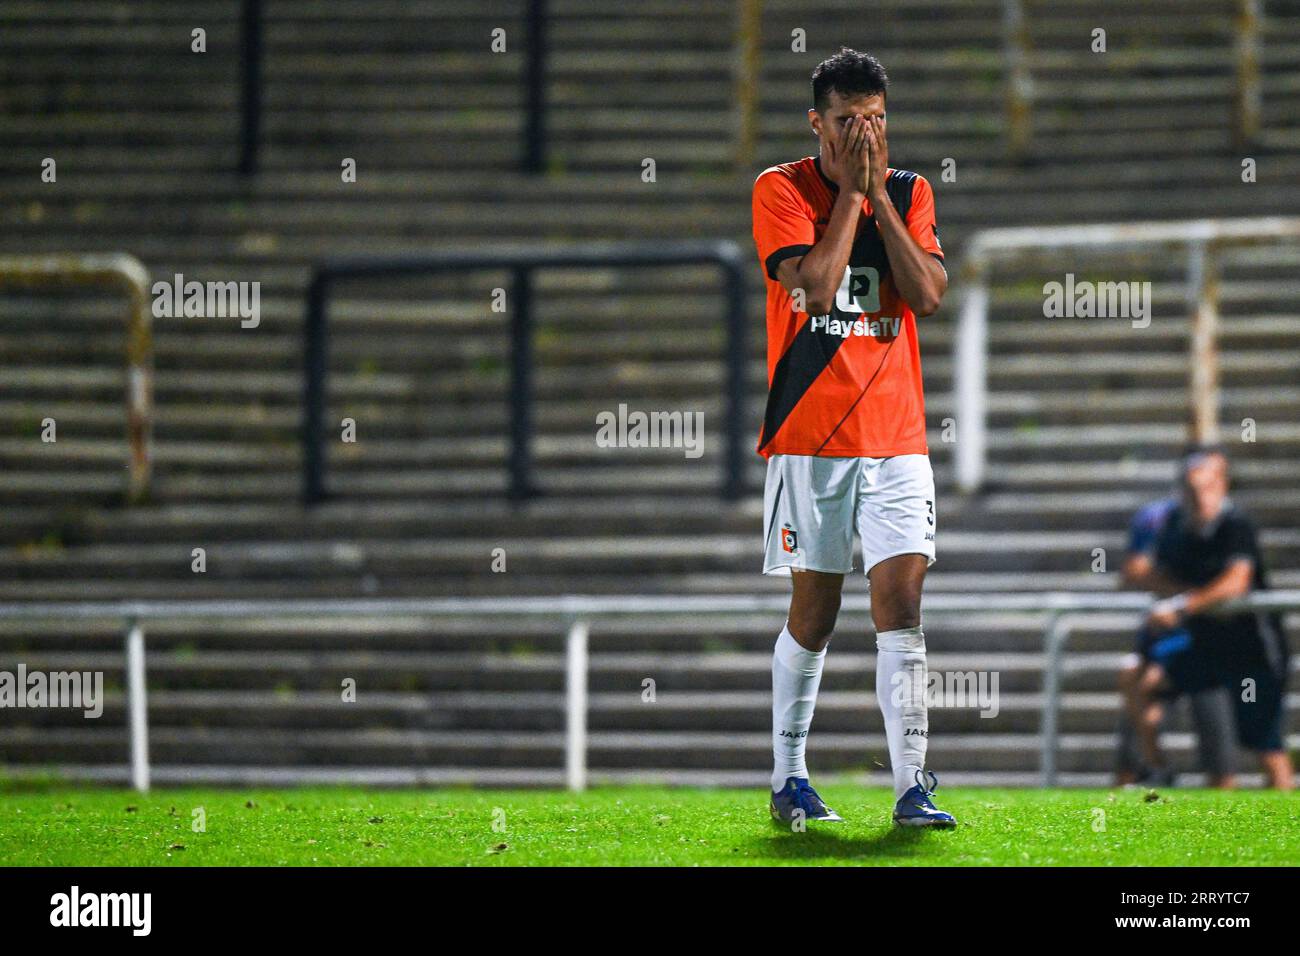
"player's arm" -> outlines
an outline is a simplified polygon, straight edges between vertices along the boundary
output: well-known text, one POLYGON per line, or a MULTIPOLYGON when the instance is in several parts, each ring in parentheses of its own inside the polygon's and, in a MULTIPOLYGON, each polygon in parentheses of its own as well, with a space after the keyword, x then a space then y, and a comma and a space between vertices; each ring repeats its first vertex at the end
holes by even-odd
POLYGON ((1131 552, 1126 555, 1120 571, 1121 588, 1129 590, 1156 590, 1152 581, 1155 565, 1151 555, 1145 552, 1131 552))
POLYGON ((1253 560, 1247 557, 1239 557, 1230 562, 1222 573, 1204 586, 1184 591, 1155 603, 1148 617, 1149 624, 1158 629, 1169 629, 1175 627, 1184 617, 1203 612, 1219 604, 1245 596, 1252 588, 1254 565, 1253 560))
POLYGON ((803 290, 805 310, 809 315, 822 315, 830 312, 848 264, 867 187, 866 119, 856 115, 845 123, 838 143, 828 141, 830 155, 825 157, 824 172, 839 188, 825 232, 805 255, 786 259, 778 266, 776 277, 792 296, 803 290))
POLYGON ((917 316, 928 316, 937 311, 948 284, 947 274, 942 264, 916 240, 889 198, 886 189, 888 153, 884 119, 873 117, 867 126, 867 147, 870 168, 868 198, 888 255, 891 273, 900 294, 917 316))

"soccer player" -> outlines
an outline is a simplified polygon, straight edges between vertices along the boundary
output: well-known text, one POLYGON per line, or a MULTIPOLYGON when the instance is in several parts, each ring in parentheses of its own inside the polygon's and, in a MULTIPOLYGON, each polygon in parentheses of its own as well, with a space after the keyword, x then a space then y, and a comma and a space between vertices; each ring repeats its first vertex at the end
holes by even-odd
POLYGON ((884 719, 895 788, 894 820, 898 825, 952 827, 956 821, 930 800, 938 779, 924 768, 928 735, 925 644, 920 613, 923 579, 935 556, 935 494, 926 436, 916 317, 936 312, 947 285, 930 184, 916 173, 888 167, 885 70, 874 57, 847 48, 818 65, 812 74, 811 132, 818 138, 818 154, 767 169, 756 179, 752 199, 754 241, 765 276, 769 392, 757 450, 766 458, 764 573, 792 577, 789 617, 777 640, 773 660, 773 770, 770 809, 776 820, 840 821, 810 785, 804 754, 827 647, 839 609, 844 575, 851 572, 854 529, 861 539, 877 645, 876 694, 884 719))
MULTIPOLYGON (((1191 635, 1196 664, 1194 673, 1177 679, 1219 683, 1232 693, 1238 744, 1256 753, 1270 786, 1288 791, 1294 787, 1294 771, 1284 743, 1282 729, 1290 653, 1277 614, 1248 612, 1224 616, 1205 612, 1226 601, 1267 588, 1267 576, 1252 521, 1228 499, 1229 475, 1227 457, 1219 447, 1193 447, 1183 459, 1183 501, 1169 516, 1155 544, 1154 568, 1147 585, 1161 597, 1148 613, 1147 627, 1157 634, 1185 626, 1191 635)), ((1231 788, 1235 782, 1229 773, 1213 781, 1218 787, 1231 788)), ((1153 690, 1156 694, 1179 688, 1170 680, 1153 690)))

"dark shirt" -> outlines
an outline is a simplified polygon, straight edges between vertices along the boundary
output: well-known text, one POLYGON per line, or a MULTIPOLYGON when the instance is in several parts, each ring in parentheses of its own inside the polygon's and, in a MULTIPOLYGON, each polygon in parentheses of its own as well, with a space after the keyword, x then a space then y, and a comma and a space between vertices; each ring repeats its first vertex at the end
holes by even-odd
MULTIPOLYGON (((1244 513, 1227 502, 1217 519, 1208 526, 1199 530, 1193 526, 1182 503, 1171 511, 1156 541, 1154 557, 1156 568, 1186 588, 1201 588, 1217 578, 1237 559, 1252 561, 1252 591, 1267 589, 1267 572, 1253 523, 1244 513)), ((1192 636, 1194 651, 1211 663, 1235 670, 1252 670, 1263 665, 1274 671, 1285 666, 1286 648, 1277 614, 1244 612, 1227 616, 1208 613, 1188 617, 1187 627, 1192 636)))

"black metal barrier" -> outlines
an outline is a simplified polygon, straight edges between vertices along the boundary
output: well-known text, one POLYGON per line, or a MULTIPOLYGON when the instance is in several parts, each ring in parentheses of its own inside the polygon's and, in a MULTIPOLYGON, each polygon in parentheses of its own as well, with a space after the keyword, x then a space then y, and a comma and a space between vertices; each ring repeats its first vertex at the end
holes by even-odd
MULTIPOLYGON (((546 0, 528 0, 525 16, 526 47, 519 81, 523 91, 524 117, 520 147, 519 166, 524 173, 537 174, 545 172, 548 148, 548 103, 546 95, 549 54, 547 32, 549 11, 546 0)), ((240 134, 237 167, 241 175, 249 176, 259 171, 264 88, 263 59, 264 16, 262 0, 242 0, 240 22, 241 41, 240 80, 240 134)))
POLYGON ((258 172, 261 135, 261 121, 263 94, 262 52, 263 48, 263 20, 261 0, 243 0, 241 20, 242 41, 241 46, 241 118, 239 172, 246 176, 258 172))
POLYGON ((600 243, 544 249, 494 248, 391 257, 329 259, 316 266, 308 291, 304 338, 304 372, 302 500, 309 507, 324 500, 326 466, 324 416, 329 354, 327 307, 335 279, 388 277, 497 269, 512 270, 510 407, 512 412, 509 464, 509 497, 520 502, 540 493, 532 479, 533 394, 532 271, 541 268, 668 266, 715 263, 723 273, 726 329, 726 404, 724 477, 720 491, 723 497, 734 501, 744 493, 745 378, 747 361, 745 268, 749 261, 734 242, 710 241, 600 243))
POLYGON ((527 53, 522 81, 525 99, 525 116, 522 167, 525 172, 537 174, 545 171, 547 156, 547 110, 546 87, 548 74, 547 19, 547 6, 545 0, 530 0, 527 16, 527 53))

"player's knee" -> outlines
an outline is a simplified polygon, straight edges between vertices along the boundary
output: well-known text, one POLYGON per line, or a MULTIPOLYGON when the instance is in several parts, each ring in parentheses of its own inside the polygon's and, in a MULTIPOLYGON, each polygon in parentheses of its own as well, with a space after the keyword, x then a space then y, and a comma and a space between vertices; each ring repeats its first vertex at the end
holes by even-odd
POLYGON ((829 641, 835 626, 840 606, 839 595, 824 597, 818 600, 801 602, 791 608, 787 627, 798 643, 805 647, 818 651, 829 641))
POLYGON ((877 632, 907 629, 920 626, 921 621, 920 606, 920 595, 919 591, 914 595, 906 592, 896 593, 878 598, 873 595, 872 616, 877 632))

